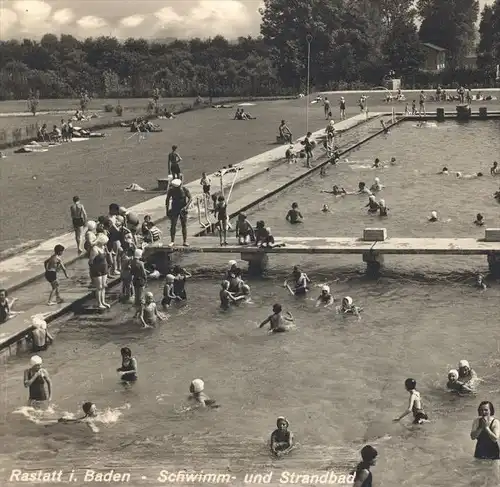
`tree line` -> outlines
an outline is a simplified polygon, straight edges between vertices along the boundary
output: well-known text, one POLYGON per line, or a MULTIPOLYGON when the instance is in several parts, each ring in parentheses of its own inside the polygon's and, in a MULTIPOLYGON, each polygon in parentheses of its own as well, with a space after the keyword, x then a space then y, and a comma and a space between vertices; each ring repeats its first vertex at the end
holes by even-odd
POLYGON ((480 28, 476 28, 480 13, 478 0, 386 0, 264 0, 260 37, 241 37, 236 41, 230 41, 221 36, 208 39, 175 40, 162 42, 131 38, 122 42, 112 37, 102 37, 79 40, 72 36, 47 34, 38 41, 29 39, 0 41, 0 99, 27 99, 30 95, 45 98, 63 98, 79 96, 83 91, 95 97, 149 97, 157 89, 165 97, 200 96, 262 96, 295 94, 305 91, 309 48, 311 86, 318 90, 360 88, 379 86, 388 72, 394 71, 407 88, 459 82, 470 85, 495 83, 495 66, 500 63, 500 0, 482 10, 480 28), (442 74, 423 72, 424 53, 421 42, 433 43, 447 50, 447 68, 442 74), (464 68, 467 55, 477 51, 477 69, 464 68))

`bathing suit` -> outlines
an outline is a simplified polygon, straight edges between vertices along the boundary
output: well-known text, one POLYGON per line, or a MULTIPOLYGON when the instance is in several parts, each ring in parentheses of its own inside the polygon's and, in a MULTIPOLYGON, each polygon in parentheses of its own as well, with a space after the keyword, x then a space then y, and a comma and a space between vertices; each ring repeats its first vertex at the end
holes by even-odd
MULTIPOLYGON (((478 437, 474 454, 474 458, 483 459, 496 460, 500 459, 500 448, 497 441, 491 439, 485 430, 482 430, 478 437)), ((491 428, 495 419, 493 419, 489 426, 491 430, 491 428)))
POLYGON ((45 277, 47 281, 51 284, 57 281, 57 272, 54 270, 46 270, 45 273, 45 277))
POLYGON ((8 310, 9 312, 9 305, 7 301, 3 302, 5 303, 0 303, 0 323, 2 323, 6 322, 9 315, 8 310))
POLYGON ((289 448, 290 446, 290 432, 288 431, 282 431, 278 429, 274 430, 271 436, 272 436, 272 441, 279 444, 275 446, 275 451, 283 451, 289 448))
POLYGON ((170 284, 165 284, 163 291, 163 298, 161 302, 162 306, 169 306, 171 303, 173 298, 170 296, 172 287, 174 287, 170 284))
POLYGON ((209 195, 210 193, 210 188, 211 188, 210 184, 203 184, 202 187, 204 194, 205 194, 209 195))
POLYGON ((83 217, 83 207, 80 205, 74 204, 70 207, 73 226, 76 229, 84 226, 85 225, 85 221, 83 217))
MULTIPOLYGON (((29 401, 47 401, 48 397, 45 385, 46 381, 43 377, 38 376, 35 380, 29 387, 29 401)), ((35 373, 32 368, 28 372, 28 380, 31 380, 35 373)))
POLYGON ((124 374, 121 376, 121 380, 125 382, 133 382, 137 380, 138 379, 136 371, 137 371, 137 363, 135 358, 131 358, 128 362, 127 365, 124 365, 124 360, 122 363, 122 367, 118 370, 122 372, 126 372, 130 371, 130 373, 124 374))
MULTIPOLYGON (((412 408, 412 411, 414 418, 413 424, 420 424, 420 422, 424 420, 428 420, 428 416, 427 415, 424 411, 422 407, 421 408, 417 408, 416 403, 416 401, 415 401, 412 408)), ((420 399, 420 397, 418 394, 418 398, 420 399)))
POLYGON ((227 206, 224 202, 224 204, 216 206, 216 210, 218 218, 218 221, 221 222, 227 221, 227 206))
POLYGON ((108 265, 107 258, 105 253, 98 253, 92 261, 90 265, 90 271, 91 277, 100 277, 108 275, 108 265))
POLYGON ((176 277, 173 284, 173 294, 179 297, 183 300, 186 300, 187 298, 186 290, 185 289, 186 277, 182 276, 180 278, 176 277))
POLYGON ((358 464, 358 465, 355 472, 355 482, 357 478, 359 474, 360 475, 363 470, 368 470, 369 474, 365 480, 361 485, 361 487, 372 487, 372 474, 363 462, 362 462, 358 464))

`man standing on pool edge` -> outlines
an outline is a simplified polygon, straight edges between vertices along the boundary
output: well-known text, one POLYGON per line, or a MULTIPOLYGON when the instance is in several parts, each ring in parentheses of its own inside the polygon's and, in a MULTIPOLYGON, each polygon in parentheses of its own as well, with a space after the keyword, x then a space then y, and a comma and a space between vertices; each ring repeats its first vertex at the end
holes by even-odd
POLYGON ((182 181, 179 179, 174 179, 170 184, 170 188, 167 193, 166 202, 166 212, 167 218, 170 218, 171 224, 170 232, 171 238, 170 248, 174 246, 176 233, 177 221, 180 219, 183 238, 183 246, 187 247, 187 229, 188 209, 192 201, 192 197, 188 189, 182 185, 182 181))

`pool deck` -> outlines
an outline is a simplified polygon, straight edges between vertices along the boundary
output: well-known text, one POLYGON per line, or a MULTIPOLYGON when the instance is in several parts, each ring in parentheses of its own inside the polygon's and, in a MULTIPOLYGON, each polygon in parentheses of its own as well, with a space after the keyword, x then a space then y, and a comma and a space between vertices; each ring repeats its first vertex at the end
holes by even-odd
POLYGON ((362 254, 369 252, 391 255, 484 255, 493 252, 500 252, 500 241, 495 242, 468 238, 388 238, 383 241, 372 241, 361 238, 331 237, 289 237, 279 238, 276 243, 285 245, 280 247, 268 248, 263 248, 233 244, 226 246, 219 246, 218 239, 211 237, 197 237, 191 247, 170 247, 166 245, 156 245, 148 247, 146 254, 154 253, 156 249, 171 253, 203 253, 284 254, 362 254))
MULTIPOLYGON (((36 247, 20 254, 0 262, 1 287, 8 290, 10 298, 15 297, 19 298, 13 310, 23 312, 0 326, 0 362, 26 349, 25 338, 32 328, 31 316, 39 314, 48 314, 45 319, 49 322, 61 316, 89 297, 92 289, 89 285, 87 260, 76 253, 76 243, 72 232, 44 242, 36 247), (70 276, 69 280, 61 279, 61 294, 65 300, 63 304, 50 307, 46 305, 49 290, 47 283, 43 279, 43 263, 51 254, 56 244, 63 244, 66 248, 65 263, 70 276)), ((284 144, 238 164, 237 178, 230 204, 231 216, 252 206, 316 170, 321 163, 312 169, 304 167, 300 162, 292 166, 284 162, 284 153, 287 146, 284 144)), ((130 208, 141 218, 148 213, 157 222, 165 222, 165 193, 130 208)), ((342 131, 348 130, 366 121, 366 114, 361 114, 336 124, 337 130, 342 131)), ((199 223, 197 210, 189 213, 188 226, 188 235, 193 238, 203 230, 199 223)), ((190 191, 194 201, 202 196, 201 187, 198 180, 185 185, 190 191)), ((222 179, 226 195, 234 180, 234 173, 229 173, 222 179)), ((380 117, 384 113, 369 113, 368 120, 380 117)), ((165 224, 160 226, 167 240, 169 235, 165 224)), ((112 288, 120 279, 109 280, 108 288, 112 288)), ((315 138, 324 135, 324 129, 314 133, 315 138)), ((220 179, 216 174, 210 174, 212 181, 220 179)), ((294 145, 296 150, 302 148, 298 140, 294 145)))

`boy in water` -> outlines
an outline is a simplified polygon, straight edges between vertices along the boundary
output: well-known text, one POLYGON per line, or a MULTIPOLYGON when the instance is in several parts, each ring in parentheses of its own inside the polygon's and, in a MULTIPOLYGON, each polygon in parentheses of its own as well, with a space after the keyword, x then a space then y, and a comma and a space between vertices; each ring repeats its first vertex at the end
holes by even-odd
POLYGON ((250 242, 255 240, 255 232, 252 226, 248 221, 245 213, 239 213, 238 217, 235 230, 239 245, 243 245, 250 244, 250 242))
POLYGON ((288 212, 286 216, 286 219, 289 223, 293 224, 302 223, 303 217, 299 209, 299 207, 298 203, 294 202, 291 208, 288 212))
POLYGON ((243 299, 247 298, 245 295, 237 296, 233 293, 229 291, 230 283, 227 279, 221 282, 220 301, 220 305, 221 309, 225 310, 229 309, 231 304, 236 304, 243 299))
POLYGON ((81 423, 86 423, 91 430, 95 433, 99 432, 99 428, 96 427, 94 422, 98 416, 97 408, 94 403, 90 402, 85 402, 82 406, 84 416, 75 419, 61 418, 58 421, 58 423, 68 424, 81 423))
POLYGON ((59 293, 59 283, 57 277, 57 271, 62 270, 66 278, 68 278, 67 271, 62 260, 62 255, 65 249, 66 248, 59 244, 54 247, 54 253, 44 262, 45 272, 45 277, 51 286, 51 290, 47 305, 52 305, 57 304, 52 301, 53 296, 55 295, 57 303, 62 303, 63 301, 59 293))
POLYGON ((163 298, 161 302, 164 309, 166 309, 171 306, 172 301, 181 300, 181 298, 174 293, 175 276, 171 274, 168 274, 165 279, 165 282, 163 290, 163 298))
POLYGON ((398 417, 394 419, 394 422, 398 422, 412 412, 414 419, 413 424, 422 424, 428 421, 428 417, 423 409, 422 402, 420 394, 416 389, 416 382, 413 378, 409 378, 405 380, 405 388, 409 393, 409 403, 408 407, 403 414, 398 417))
POLYGON ((227 206, 224 196, 220 195, 214 208, 213 212, 216 216, 218 221, 217 225, 219 229, 220 243, 221 246, 228 245, 227 240, 228 221, 227 206))
POLYGON ((259 329, 260 328, 264 327, 268 322, 270 325, 269 333, 277 333, 289 331, 290 327, 289 323, 293 323, 294 321, 293 315, 289 312, 286 312, 286 316, 283 315, 282 310, 282 306, 279 304, 274 304, 272 310, 273 314, 269 316, 259 325, 259 329))
POLYGON ((281 416, 277 418, 277 429, 273 431, 271 435, 270 442, 271 453, 277 457, 288 454, 294 447, 294 440, 292 432, 288 429, 289 427, 289 422, 285 417, 281 416))
POLYGON ((353 487, 372 487, 372 474, 370 468, 376 464, 376 460, 378 453, 376 449, 370 445, 365 445, 361 450, 361 456, 362 460, 357 466, 355 471, 350 473, 355 475, 353 487))
POLYGON ((484 277, 482 274, 478 274, 476 278, 476 280, 475 284, 476 288, 483 291, 487 289, 487 286, 485 282, 484 281, 484 277))

